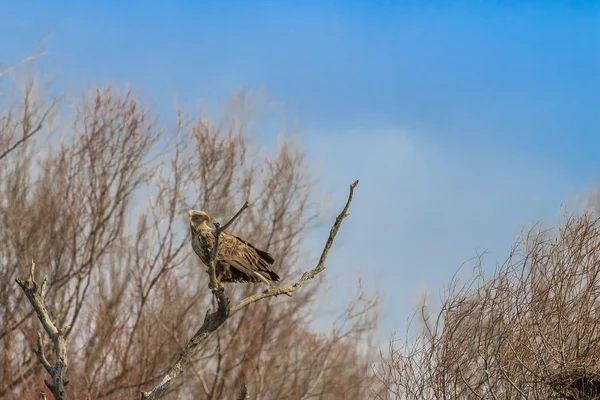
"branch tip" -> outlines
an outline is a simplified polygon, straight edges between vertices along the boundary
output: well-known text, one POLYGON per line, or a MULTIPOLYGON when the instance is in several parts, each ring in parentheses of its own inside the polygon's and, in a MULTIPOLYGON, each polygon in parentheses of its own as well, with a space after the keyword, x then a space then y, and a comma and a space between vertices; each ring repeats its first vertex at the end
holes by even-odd
POLYGON ((45 299, 46 295, 47 287, 47 277, 45 277, 42 283, 41 290, 41 295, 42 299, 45 299))
POLYGON ((30 269, 29 279, 33 282, 34 281, 35 263, 33 259, 32 257, 32 259, 30 269))

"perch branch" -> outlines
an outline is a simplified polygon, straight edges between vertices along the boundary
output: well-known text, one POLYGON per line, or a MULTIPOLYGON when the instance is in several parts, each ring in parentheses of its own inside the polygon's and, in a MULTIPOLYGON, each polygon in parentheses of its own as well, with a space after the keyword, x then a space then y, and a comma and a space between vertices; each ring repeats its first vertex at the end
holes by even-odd
POLYGON ((69 400, 65 388, 68 383, 66 379, 67 357, 67 343, 64 334, 67 328, 58 329, 52 321, 47 310, 45 305, 46 287, 46 280, 45 278, 40 289, 34 278, 35 268, 35 264, 32 259, 29 275, 26 279, 17 279, 16 282, 21 287, 37 315, 44 329, 54 344, 54 351, 56 354, 56 361, 54 365, 50 364, 43 351, 42 335, 38 332, 37 348, 33 350, 40 362, 52 378, 50 381, 45 380, 45 384, 51 390, 56 400, 69 400))
MULTIPOLYGON (((247 306, 264 298, 282 295, 290 295, 311 279, 324 270, 327 256, 343 220, 349 215, 348 210, 352 200, 355 187, 359 184, 357 179, 350 187, 350 192, 346 203, 343 209, 336 219, 327 240, 318 263, 314 268, 304 273, 295 284, 284 287, 270 289, 264 292, 247 297, 230 309, 227 298, 222 288, 212 288, 213 292, 224 299, 222 303, 226 312, 221 308, 214 312, 208 311, 203 324, 190 340, 180 357, 160 382, 149 392, 142 392, 141 400, 157 400, 164 396, 171 387, 195 354, 199 345, 208 338, 211 333, 215 331, 231 316, 247 306)), ((249 204, 247 202, 230 221, 222 228, 216 223, 215 233, 216 237, 215 246, 211 260, 211 279, 213 279, 214 268, 216 264, 216 252, 218 235, 234 221, 249 204)), ((216 285, 216 275, 213 281, 216 285)))
POLYGON ((242 213, 245 209, 249 207, 249 201, 246 201, 237 213, 222 227, 219 222, 216 221, 213 223, 215 227, 215 241, 210 260, 209 273, 210 280, 209 285, 217 299, 218 309, 225 317, 229 316, 229 302, 227 297, 224 292, 224 289, 221 284, 217 280, 216 273, 216 269, 218 250, 220 236, 242 213))
POLYGON ((354 188, 359 184, 357 179, 350 187, 350 191, 349 196, 344 208, 337 218, 332 228, 318 263, 312 270, 305 272, 297 282, 289 286, 273 288, 257 294, 247 297, 231 308, 230 315, 233 315, 250 304, 265 298, 282 295, 286 295, 290 296, 310 280, 325 269, 325 264, 328 254, 342 222, 349 214, 348 210, 353 198, 354 188))

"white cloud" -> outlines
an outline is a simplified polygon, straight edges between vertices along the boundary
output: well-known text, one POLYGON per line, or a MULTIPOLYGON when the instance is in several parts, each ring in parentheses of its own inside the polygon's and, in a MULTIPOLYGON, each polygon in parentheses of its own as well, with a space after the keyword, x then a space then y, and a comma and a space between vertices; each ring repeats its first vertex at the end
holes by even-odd
MULTIPOLYGON (((321 180, 321 188, 328 197, 326 223, 309 237, 308 245, 320 250, 335 214, 343 204, 350 183, 357 178, 361 180, 351 210, 351 217, 346 220, 330 255, 328 273, 329 277, 355 279, 355 271, 361 268, 366 283, 377 286, 382 291, 382 330, 403 330, 407 319, 413 312, 413 299, 422 292, 424 285, 429 291, 429 298, 437 299, 439 291, 464 262, 485 250, 490 250, 484 259, 487 268, 493 268, 497 261, 503 261, 523 226, 543 218, 551 226, 557 219, 561 205, 570 185, 567 175, 543 166, 533 158, 520 160, 485 149, 477 153, 468 152, 458 145, 448 148, 399 130, 367 131, 336 135, 309 134, 304 137, 311 161, 317 164, 321 180)), ((342 282, 344 289, 348 282, 342 282)))

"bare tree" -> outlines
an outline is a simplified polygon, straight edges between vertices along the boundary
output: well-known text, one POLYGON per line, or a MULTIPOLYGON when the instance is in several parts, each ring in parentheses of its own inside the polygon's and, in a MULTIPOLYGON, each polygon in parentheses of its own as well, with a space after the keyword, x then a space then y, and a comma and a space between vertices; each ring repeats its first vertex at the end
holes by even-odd
POLYGON ((481 268, 468 284, 459 286, 455 279, 443 299, 440 312, 431 314, 424 306, 420 312, 422 327, 416 335, 408 334, 403 342, 392 341, 388 354, 382 354, 382 362, 378 370, 379 387, 374 387, 375 398, 449 399, 454 398, 507 399, 596 399, 600 394, 600 352, 598 308, 600 297, 600 222, 590 214, 566 216, 561 225, 552 230, 542 230, 541 225, 534 226, 513 249, 509 258, 491 277, 486 277, 481 268))
MULTIPOLYGON (((56 327, 61 328, 68 345, 68 396, 89 399, 114 399, 137 397, 141 391, 157 384, 204 320, 206 309, 216 306, 206 287, 209 278, 189 247, 187 208, 208 209, 217 220, 234 215, 244 199, 252 199, 252 205, 228 228, 275 255, 283 287, 290 286, 292 277, 302 275, 299 266, 311 260, 301 251, 303 239, 318 215, 312 177, 307 171, 304 154, 299 143, 284 135, 278 149, 266 151, 253 139, 245 103, 238 98, 222 120, 215 122, 179 110, 175 126, 163 125, 132 91, 119 92, 110 86, 89 91, 79 100, 73 101, 72 114, 56 106, 52 109, 66 112, 52 130, 43 129, 0 159, 0 314, 0 397, 8 399, 39 398, 47 372, 31 348, 37 349, 39 326, 25 294, 14 282, 24 275, 33 258, 38 276, 48 277, 44 304, 56 327)), ((253 398, 287 398, 318 396, 324 398, 366 397, 372 358, 363 350, 375 326, 374 299, 359 292, 340 313, 339 322, 330 332, 316 334, 312 328, 319 291, 326 281, 320 273, 312 284, 285 298, 269 297, 236 311, 223 326, 199 345, 184 374, 171 388, 168 397, 235 398, 244 382, 253 398)), ((12 116, 0 120, 0 140, 5 149, 15 143, 10 137, 18 125, 12 116)), ((240 285, 228 294, 232 307, 255 292, 256 285, 240 285)), ((28 113, 26 120, 36 121, 48 106, 40 101, 34 106, 3 107, 28 113)), ((54 363, 52 341, 42 341, 42 352, 54 363)))

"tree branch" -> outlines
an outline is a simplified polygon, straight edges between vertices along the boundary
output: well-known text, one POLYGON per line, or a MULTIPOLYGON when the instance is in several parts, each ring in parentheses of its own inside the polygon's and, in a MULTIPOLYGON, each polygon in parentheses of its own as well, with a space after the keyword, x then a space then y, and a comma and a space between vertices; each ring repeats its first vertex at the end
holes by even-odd
POLYGON ((229 317, 229 301, 224 292, 224 289, 217 280, 216 275, 216 269, 219 240, 221 233, 225 231, 242 213, 245 209, 249 207, 249 201, 246 201, 237 213, 222 227, 218 221, 213 222, 215 229, 215 241, 211 256, 209 270, 209 275, 210 279, 209 286, 212 289, 213 293, 217 299, 218 309, 225 317, 229 317))
POLYGON ((45 111, 37 124, 35 128, 34 128, 28 132, 24 133, 22 137, 6 150, 0 154, 0 161, 22 144, 41 130, 44 122, 56 103, 56 99, 45 111))
POLYGON ((216 252, 218 248, 218 238, 221 232, 231 224, 248 206, 248 201, 222 229, 215 221, 215 244, 211 259, 210 272, 211 285, 216 284, 212 288, 219 302, 219 309, 214 312, 207 311, 204 323, 193 336, 178 360, 160 382, 149 392, 142 392, 141 400, 153 400, 160 399, 167 392, 195 354, 200 343, 206 340, 212 332, 216 331, 227 319, 250 304, 265 298, 284 294, 290 295, 301 287, 307 282, 325 269, 325 263, 330 249, 344 219, 349 215, 348 210, 353 198, 354 190, 358 183, 357 179, 350 187, 350 192, 346 203, 343 209, 336 219, 325 245, 318 263, 314 268, 304 273, 298 281, 292 285, 280 288, 274 288, 245 298, 232 308, 229 307, 228 300, 224 293, 223 287, 217 289, 215 272, 216 260, 216 252))
POLYGON ((343 220, 349 215, 348 210, 352 200, 354 189, 358 184, 358 179, 350 187, 350 191, 348 199, 344 208, 337 218, 331 230, 317 266, 311 270, 304 273, 298 282, 285 287, 276 287, 248 297, 240 301, 238 304, 231 308, 230 315, 233 315, 250 304, 265 298, 282 295, 291 295, 311 279, 324 270, 327 256, 343 220))
POLYGON ((44 367, 53 379, 49 382, 45 380, 46 386, 50 389, 57 400, 69 400, 65 388, 68 383, 66 379, 67 357, 67 353, 66 340, 63 333, 69 328, 67 326, 59 330, 52 321, 45 305, 46 285, 46 280, 45 278, 40 288, 34 279, 35 265, 32 259, 29 276, 25 280, 17 279, 16 281, 22 289, 27 297, 38 317, 44 329, 53 342, 56 355, 56 361, 53 366, 49 363, 43 352, 42 337, 38 331, 37 349, 33 350, 44 367))

